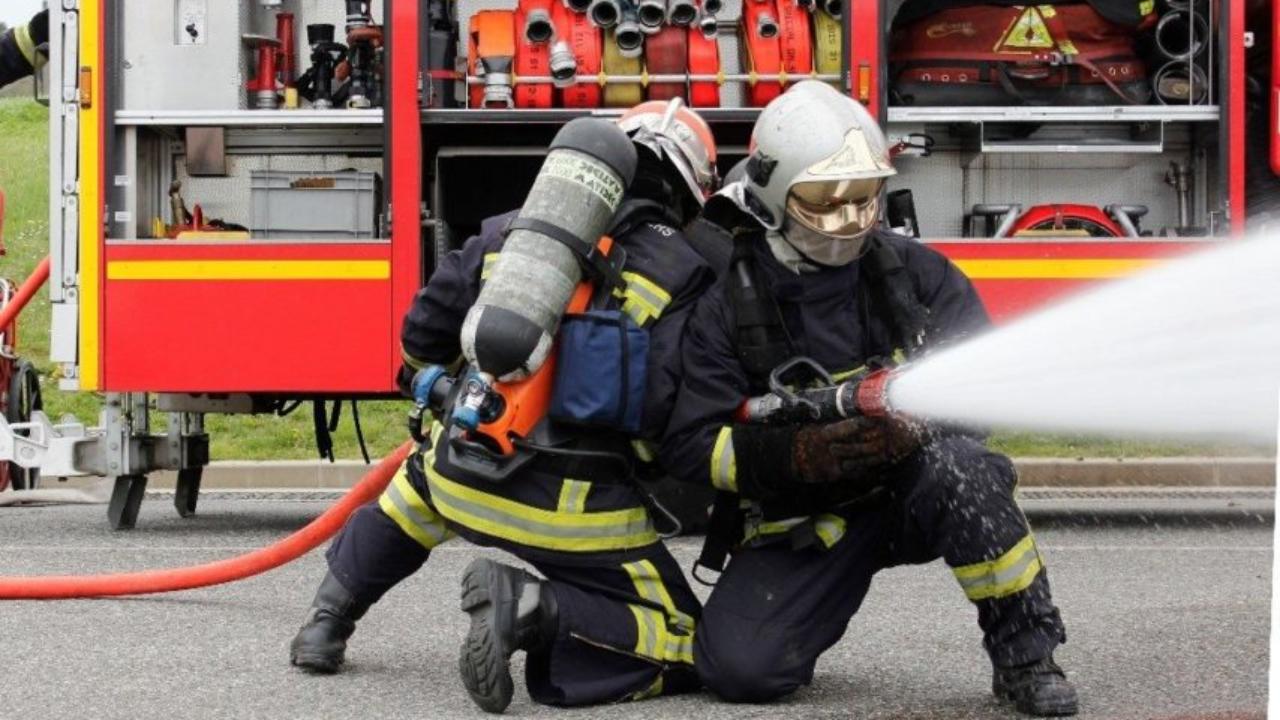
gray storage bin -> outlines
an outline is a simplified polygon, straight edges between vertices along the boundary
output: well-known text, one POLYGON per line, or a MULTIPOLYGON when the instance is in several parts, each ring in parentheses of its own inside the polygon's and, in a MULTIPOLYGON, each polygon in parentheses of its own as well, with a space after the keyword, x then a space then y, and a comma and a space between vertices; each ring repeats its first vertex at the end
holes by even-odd
POLYGON ((381 182, 377 173, 361 171, 316 172, 310 173, 254 170, 251 175, 251 234, 258 239, 372 239, 377 237, 379 208, 381 204, 381 182))

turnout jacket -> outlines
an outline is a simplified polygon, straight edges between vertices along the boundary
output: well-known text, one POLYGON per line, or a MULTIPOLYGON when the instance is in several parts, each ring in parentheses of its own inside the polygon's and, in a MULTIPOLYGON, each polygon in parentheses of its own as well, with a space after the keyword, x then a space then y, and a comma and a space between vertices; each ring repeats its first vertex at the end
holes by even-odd
POLYGON ((43 63, 39 47, 48 42, 48 11, 44 10, 37 14, 29 23, 7 30, 0 38, 0 88, 32 74, 36 66, 43 63))
MULTIPOLYGON (((450 465, 443 449, 427 447, 409 467, 410 481, 458 533, 483 544, 510 544, 552 552, 628 551, 652 544, 658 538, 635 485, 616 472, 595 471, 591 477, 565 475, 537 462, 502 484, 486 481, 450 465)), ((573 449, 606 450, 646 462, 654 460, 678 390, 683 330, 697 297, 709 287, 715 276, 658 207, 634 202, 620 210, 620 224, 609 234, 627 252, 622 274, 627 289, 615 292, 609 307, 620 308, 648 333, 647 380, 640 434, 635 438, 613 431, 558 427, 571 435, 573 449)), ((444 258, 424 289, 418 293, 402 325, 402 366, 397 381, 407 396, 414 374, 428 363, 451 367, 461 362, 460 331, 505 241, 504 229, 516 212, 483 221, 480 233, 444 258)), ((438 421, 432 431, 437 437, 443 429, 438 421)))
MULTIPOLYGON (((712 485, 717 489, 757 502, 765 518, 789 519, 831 509, 842 497, 839 486, 791 486, 781 498, 778 479, 791 475, 791 433, 761 432, 761 427, 735 424, 734 414, 745 399, 768 393, 767 378, 751 378, 742 365, 737 345, 736 310, 727 286, 733 273, 728 273, 700 300, 686 328, 681 385, 661 451, 663 464, 681 480, 712 485)), ((782 265, 773 255, 760 233, 751 241, 750 256, 761 282, 776 302, 794 354, 814 359, 838 380, 865 366, 870 359, 893 357, 896 351, 891 317, 866 276, 863 259, 846 266, 796 274, 782 265)), ((916 297, 928 312, 923 352, 988 327, 989 317, 969 280, 941 254, 912 239, 879 230, 881 240, 892 247, 906 268, 916 297)))

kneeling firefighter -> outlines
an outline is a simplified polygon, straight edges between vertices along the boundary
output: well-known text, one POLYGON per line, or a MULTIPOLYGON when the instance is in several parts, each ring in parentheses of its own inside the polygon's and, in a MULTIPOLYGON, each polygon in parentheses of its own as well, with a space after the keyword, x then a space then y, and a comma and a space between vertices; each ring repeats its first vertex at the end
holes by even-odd
POLYGON ((716 148, 708 125, 695 113, 675 101, 640 104, 614 124, 598 119, 576 119, 560 131, 522 211, 485 220, 478 235, 444 258, 404 320, 400 386, 437 419, 415 435, 425 440, 377 503, 359 509, 328 551, 329 570, 291 649, 291 663, 324 674, 338 671, 355 624, 385 592, 420 568, 435 547, 457 535, 478 544, 503 548, 533 565, 546 579, 484 558, 471 563, 463 577, 462 604, 473 622, 459 659, 463 682, 474 701, 487 712, 503 712, 513 697, 509 660, 516 650, 527 651, 526 678, 530 697, 543 704, 574 706, 681 692, 698 687, 692 667, 692 636, 701 607, 656 531, 636 469, 655 455, 678 385, 680 337, 695 300, 714 281, 710 270, 684 241, 682 230, 716 186, 716 148), (533 423, 502 424, 542 401, 531 400, 554 364, 554 381, 545 415, 533 423), (456 375, 444 368, 466 364, 456 375))
POLYGON ((694 646, 695 668, 706 686, 728 701, 763 702, 783 696, 812 681, 816 659, 841 638, 880 569, 944 558, 976 612, 994 670, 993 691, 1029 715, 1068 715, 1077 712, 1076 692, 1051 656, 1065 636, 1036 543, 1013 495, 1017 475, 1009 459, 985 449, 980 433, 925 425, 888 414, 825 413, 792 391, 811 383, 870 389, 872 377, 892 377, 887 371, 868 372, 988 327, 988 317, 970 282, 940 254, 913 240, 880 229, 882 192, 893 172, 886 137, 861 105, 819 81, 800 82, 764 109, 754 130, 746 178, 724 188, 709 205, 731 201, 732 256, 717 285, 702 298, 688 323, 683 352, 682 383, 662 451, 664 464, 689 482, 710 483, 719 490, 709 538, 697 571, 723 570, 703 612, 694 646))

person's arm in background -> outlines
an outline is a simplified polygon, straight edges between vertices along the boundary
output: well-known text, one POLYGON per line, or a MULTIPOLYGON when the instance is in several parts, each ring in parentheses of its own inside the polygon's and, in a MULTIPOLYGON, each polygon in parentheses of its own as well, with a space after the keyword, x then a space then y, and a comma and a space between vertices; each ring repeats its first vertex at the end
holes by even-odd
POLYGON ((49 32, 48 10, 42 10, 26 24, 8 29, 0 39, 0 88, 33 74, 47 60, 39 49, 48 42, 49 32))

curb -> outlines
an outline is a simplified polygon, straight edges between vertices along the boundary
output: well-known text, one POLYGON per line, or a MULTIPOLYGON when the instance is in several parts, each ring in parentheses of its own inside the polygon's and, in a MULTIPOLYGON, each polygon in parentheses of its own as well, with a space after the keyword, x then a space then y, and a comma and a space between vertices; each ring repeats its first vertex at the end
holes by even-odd
MULTIPOLYGON (((1258 457, 1185 457, 1177 458, 1104 459, 1015 458, 1021 488, 1176 487, 1275 487, 1277 479, 1275 458, 1258 457)), ((201 489, 343 489, 352 487, 370 467, 358 461, 340 461, 332 464, 318 461, 267 461, 261 462, 228 461, 213 463, 205 469, 201 489)), ((152 475, 148 487, 152 489, 173 489, 176 478, 175 472, 160 472, 152 475)))

